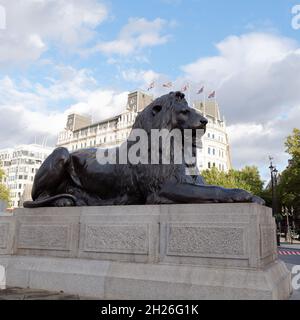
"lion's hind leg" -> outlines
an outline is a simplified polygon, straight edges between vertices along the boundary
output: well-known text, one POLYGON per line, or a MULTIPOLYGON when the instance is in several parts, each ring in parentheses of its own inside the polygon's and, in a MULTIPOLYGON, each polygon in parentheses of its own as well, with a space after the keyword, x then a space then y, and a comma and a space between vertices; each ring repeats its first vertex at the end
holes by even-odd
POLYGON ((67 169, 70 164, 71 160, 71 156, 66 148, 56 148, 47 158, 43 163, 39 169, 35 176, 34 182, 32 190, 32 198, 34 201, 45 197, 46 195, 50 197, 56 195, 66 193, 63 186, 66 186, 67 182, 70 178, 69 178, 67 169))

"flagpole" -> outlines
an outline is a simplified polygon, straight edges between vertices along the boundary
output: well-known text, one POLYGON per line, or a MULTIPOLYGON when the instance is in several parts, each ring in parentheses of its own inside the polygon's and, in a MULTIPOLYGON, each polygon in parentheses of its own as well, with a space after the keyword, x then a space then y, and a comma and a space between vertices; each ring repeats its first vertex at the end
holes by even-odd
POLYGON ((204 88, 203 93, 203 99, 204 97, 203 102, 203 115, 206 116, 206 92, 204 88))
POLYGON ((218 117, 217 112, 217 101, 216 100, 217 94, 215 90, 215 97, 214 95, 215 105, 215 112, 218 117))

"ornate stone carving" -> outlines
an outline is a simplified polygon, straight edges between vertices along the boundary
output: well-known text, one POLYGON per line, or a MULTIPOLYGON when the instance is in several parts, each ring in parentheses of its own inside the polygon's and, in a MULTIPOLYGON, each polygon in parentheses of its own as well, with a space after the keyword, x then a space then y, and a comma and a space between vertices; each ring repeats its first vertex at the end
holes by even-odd
POLYGON ((204 227, 206 226, 188 224, 182 225, 170 224, 169 226, 167 244, 167 255, 192 256, 200 257, 210 255, 226 257, 227 256, 242 256, 245 254, 244 249, 244 228, 240 227, 204 227))
POLYGON ((261 258, 264 258, 270 255, 275 254, 276 250, 274 239, 275 239, 275 232, 276 232, 274 227, 267 226, 261 225, 260 228, 260 234, 261 254, 261 258))
POLYGON ((0 247, 1 249, 5 249, 7 246, 8 235, 9 225, 8 223, 1 223, 0 226, 0 247))
POLYGON ((31 249, 54 250, 63 250, 65 251, 70 250, 70 229, 69 225, 41 225, 31 224, 33 225, 25 224, 21 224, 18 235, 18 240, 17 247, 20 249, 31 249))
POLYGON ((147 254, 149 249, 149 234, 147 225, 112 225, 104 224, 94 225, 87 224, 85 230, 84 251, 91 252, 101 252, 124 253, 147 254))

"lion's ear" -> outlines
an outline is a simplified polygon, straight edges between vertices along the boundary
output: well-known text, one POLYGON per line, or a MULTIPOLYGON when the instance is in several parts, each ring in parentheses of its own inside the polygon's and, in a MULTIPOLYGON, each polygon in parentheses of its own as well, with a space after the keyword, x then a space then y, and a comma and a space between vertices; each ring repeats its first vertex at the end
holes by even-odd
POLYGON ((162 106, 158 105, 156 105, 152 108, 152 112, 153 116, 154 116, 162 110, 162 106))

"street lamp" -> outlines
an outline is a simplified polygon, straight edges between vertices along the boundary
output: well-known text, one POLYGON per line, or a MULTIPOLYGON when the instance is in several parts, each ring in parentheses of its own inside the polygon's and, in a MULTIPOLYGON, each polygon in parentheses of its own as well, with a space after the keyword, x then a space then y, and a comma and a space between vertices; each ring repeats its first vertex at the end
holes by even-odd
POLYGON ((286 233, 286 239, 287 243, 289 240, 291 243, 291 245, 293 241, 291 231, 289 220, 289 217, 292 217, 294 213, 294 209, 292 206, 290 210, 286 207, 284 207, 282 212, 282 216, 286 217, 287 230, 286 233))
POLYGON ((274 166, 272 162, 273 158, 271 157, 269 157, 270 161, 270 165, 269 167, 271 175, 271 179, 272 197, 272 211, 274 218, 277 212, 277 195, 276 191, 277 183, 277 177, 278 171, 275 166, 274 166))
MULTIPOLYGON (((273 217, 276 217, 278 205, 277 204, 277 194, 276 190, 277 186, 277 181, 278 169, 277 171, 276 166, 273 165, 273 158, 271 157, 269 157, 270 163, 269 170, 270 168, 271 179, 272 197, 272 213, 273 217)), ((280 234, 279 236, 277 231, 277 245, 280 245, 280 234)), ((278 225, 277 228, 278 230, 278 225)))

